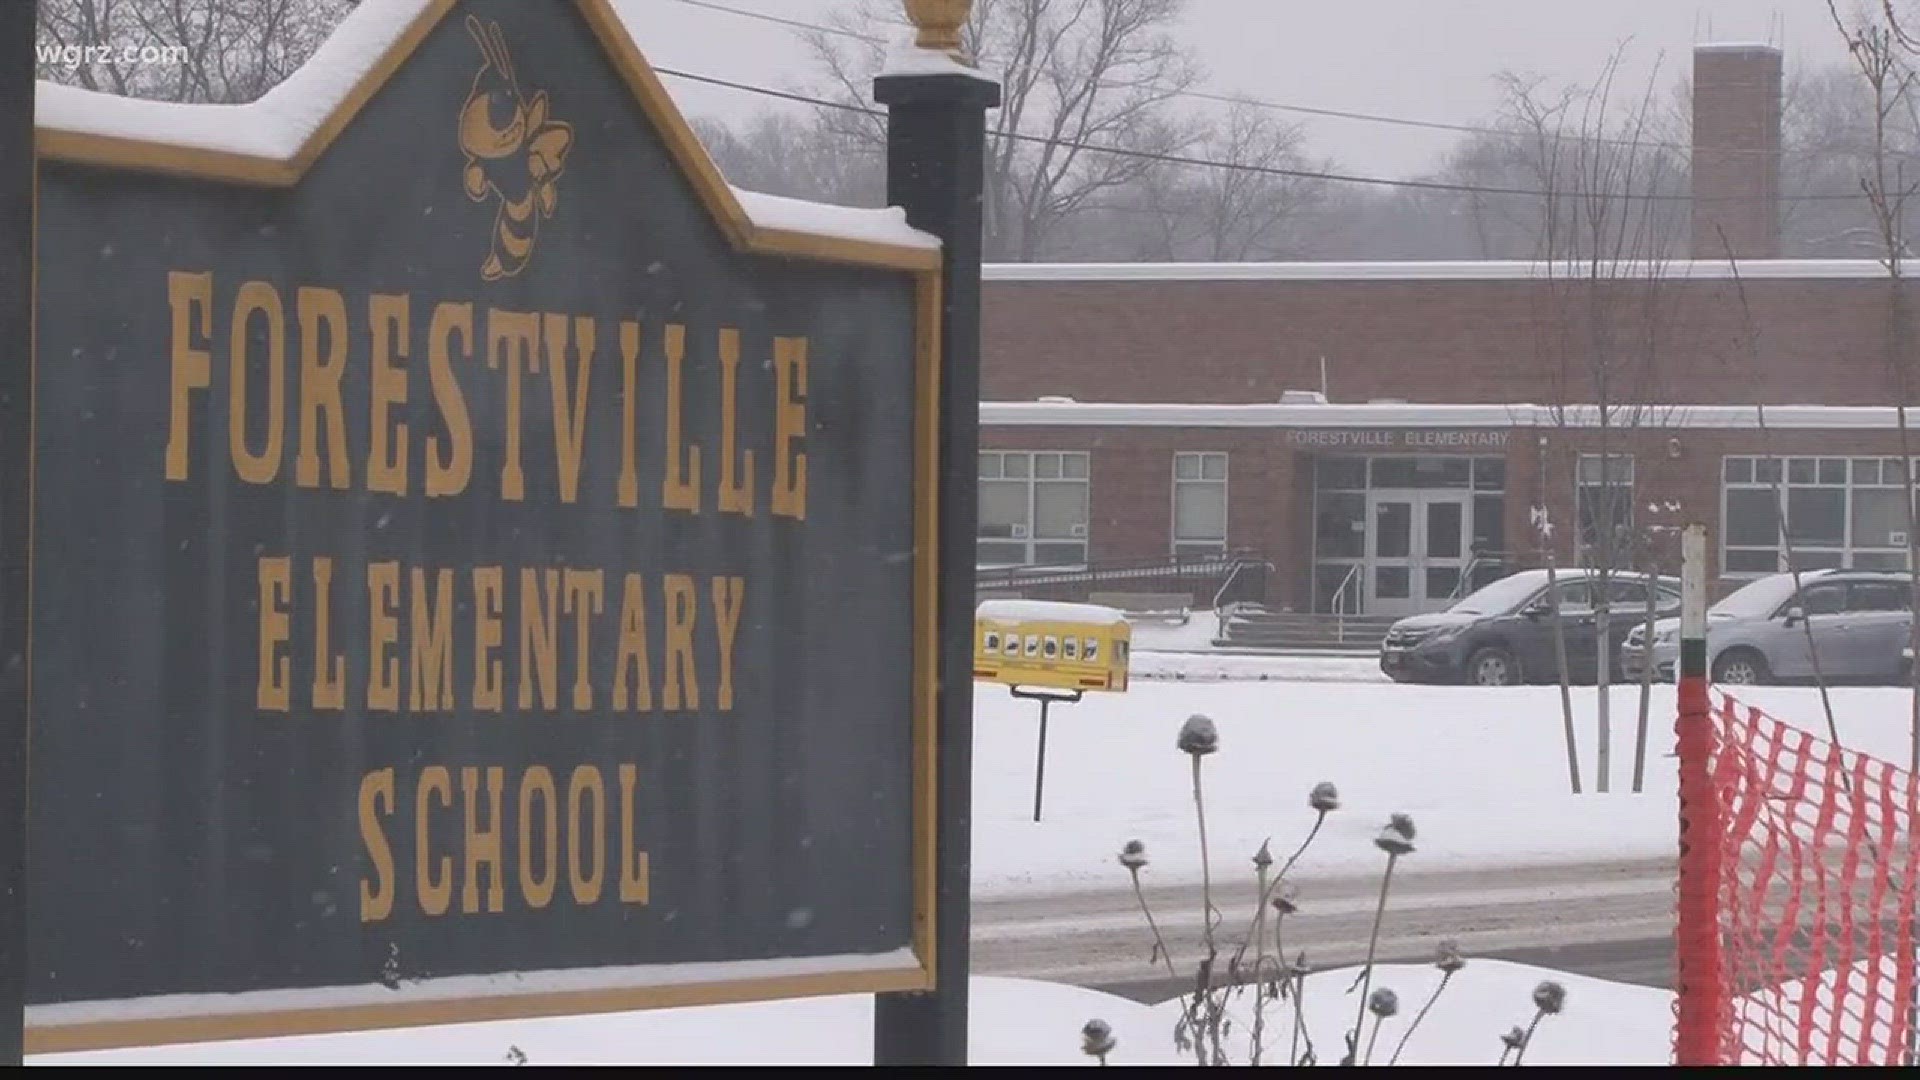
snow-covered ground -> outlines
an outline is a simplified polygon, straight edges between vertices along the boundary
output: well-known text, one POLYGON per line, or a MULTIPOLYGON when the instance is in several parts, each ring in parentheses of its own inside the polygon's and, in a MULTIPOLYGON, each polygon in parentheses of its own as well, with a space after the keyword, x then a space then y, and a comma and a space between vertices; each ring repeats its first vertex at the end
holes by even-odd
POLYGON ((1131 678, 1142 681, 1207 682, 1233 681, 1248 682, 1336 682, 1385 683, 1391 682, 1381 671, 1376 657, 1339 655, 1287 656, 1244 654, 1213 650, 1134 651, 1130 664, 1131 678))
MULTIPOLYGON (((1143 839, 1153 856, 1148 880, 1191 882, 1200 879, 1189 760, 1174 747, 1178 727, 1190 713, 1206 713, 1218 723, 1222 749, 1203 763, 1214 874, 1244 875, 1249 855, 1269 836, 1277 851, 1288 852, 1314 821, 1306 796, 1318 780, 1337 783, 1344 801, 1295 873, 1305 883, 1315 874, 1370 870, 1383 860, 1370 841, 1392 812, 1409 812, 1419 827, 1417 862, 1450 868, 1655 857, 1676 851, 1676 762, 1670 757, 1675 701, 1672 687, 1654 688, 1645 795, 1629 795, 1638 689, 1613 688, 1613 795, 1594 795, 1596 689, 1575 688, 1583 796, 1570 795, 1557 688, 1496 689, 1329 682, 1139 682, 1123 694, 1090 694, 1079 704, 1051 710, 1044 821, 1031 821, 1037 707, 983 683, 976 688, 974 891, 987 895, 1124 883, 1113 857, 1127 839, 1143 839)), ((1897 688, 1848 688, 1832 692, 1840 729, 1846 745, 1898 762, 1906 757, 1907 695, 1897 688)), ((1817 732, 1825 729, 1817 693, 1809 688, 1761 688, 1743 692, 1742 699, 1817 732)))
POLYGON ((1181 624, 1142 619, 1133 620, 1131 627, 1132 651, 1136 654, 1148 651, 1209 650, 1218 631, 1218 620, 1211 610, 1192 611, 1187 623, 1181 624))
MULTIPOLYGON (((871 997, 842 996, 792 1001, 219 1043, 37 1057, 34 1064, 505 1064, 523 1058, 529 1064, 871 1064, 871 997)), ((1568 992, 1565 1012, 1542 1023, 1527 1054, 1528 1064, 1661 1064, 1667 1062, 1672 998, 1664 991, 1611 983, 1498 961, 1469 961, 1410 1041, 1401 1063, 1490 1064, 1500 1057, 1499 1034, 1532 1020, 1531 991, 1545 977, 1561 982, 1568 992)), ((1109 1022, 1118 1042, 1109 1060, 1116 1065, 1180 1062, 1171 1034, 1181 1011, 1178 1001, 1149 1006, 1095 991, 1024 980, 981 977, 973 980, 970 1025, 971 1058, 977 1064, 1091 1064, 1080 1050, 1080 1029, 1089 1018, 1109 1022)), ((1344 993, 1354 974, 1349 968, 1308 977, 1307 1027, 1323 1062, 1338 1060, 1342 1031, 1352 1024, 1357 1001, 1344 993)), ((1383 1026, 1373 1060, 1384 1062, 1440 977, 1431 966, 1391 965, 1377 968, 1373 984, 1397 991, 1401 1013, 1383 1026)), ((1284 1044, 1293 1028, 1277 1005, 1268 1011, 1268 1031, 1284 1044)))
POLYGON ((1374 655, 1283 656, 1215 648, 1213 643, 1218 630, 1218 620, 1212 611, 1195 611, 1184 625, 1137 619, 1131 627, 1132 650, 1131 673, 1135 679, 1154 681, 1306 681, 1387 682, 1374 655))
MULTIPOLYGON (((1293 876, 1310 898, 1315 876, 1378 869, 1384 860, 1371 841, 1391 812, 1409 812, 1419 827, 1412 863, 1451 868, 1666 856, 1675 850, 1675 762, 1668 756, 1674 712, 1672 688, 1655 689, 1646 794, 1628 795, 1637 689, 1614 688, 1614 795, 1568 795, 1556 688, 1485 689, 1332 682, 1138 682, 1125 694, 1097 694, 1052 712, 1045 822, 1030 821, 1036 708, 991 685, 977 687, 975 888, 984 895, 1126 885, 1114 854, 1131 837, 1150 845, 1149 883, 1199 880, 1189 759, 1173 745, 1181 722, 1197 711, 1217 721, 1221 749, 1203 763, 1215 881, 1249 874, 1247 858, 1269 835, 1277 852, 1289 852, 1313 821, 1307 794, 1320 779, 1339 784, 1343 802, 1293 876)), ((871 1005, 865 997, 788 1002, 58 1056, 60 1062, 505 1062, 516 1049, 531 1062, 820 1063, 867 1061, 871 1005)), ((1666 1062, 1671 1017, 1668 993, 1477 959, 1454 982, 1410 1046, 1406 1061, 1476 1063, 1499 1058, 1499 1034, 1532 1018, 1529 994, 1540 978, 1555 977, 1569 988, 1568 1011, 1542 1025, 1528 1062, 1666 1062)), ((1115 1062, 1176 1061, 1171 1032, 1178 1005, 1146 1006, 1090 991, 1019 980, 979 978, 973 1020, 975 1058, 982 1062, 1080 1063, 1078 1029, 1095 1015, 1112 1024, 1120 1040, 1115 1062)), ((1900 689, 1857 688, 1832 693, 1846 744, 1897 761, 1906 753, 1907 697, 1900 689)), ((1310 979, 1310 1028, 1332 1058, 1357 1000, 1343 994, 1349 978, 1333 972, 1310 979)), ((1374 982, 1398 991, 1402 1012, 1380 1035, 1385 1056, 1438 977, 1431 967, 1384 967, 1374 982)), ((1815 732, 1825 729, 1817 693, 1804 688, 1744 690, 1743 699, 1815 732)), ((1576 689, 1583 780, 1591 788, 1594 760, 1594 688, 1576 689)))

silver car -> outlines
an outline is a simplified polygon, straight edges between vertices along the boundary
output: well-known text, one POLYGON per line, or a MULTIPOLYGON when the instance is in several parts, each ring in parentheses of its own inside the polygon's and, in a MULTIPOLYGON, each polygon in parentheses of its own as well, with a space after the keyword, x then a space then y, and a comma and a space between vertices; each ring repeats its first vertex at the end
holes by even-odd
MULTIPOLYGON (((1818 570, 1801 573, 1798 593, 1794 574, 1782 573, 1752 581, 1711 607, 1707 615, 1708 670, 1714 682, 1738 685, 1821 678, 1849 681, 1892 681, 1900 677, 1912 616, 1912 582, 1906 574, 1857 570, 1818 570)), ((1644 626, 1632 630, 1622 650, 1621 666, 1627 678, 1637 680, 1650 662, 1658 679, 1672 680, 1677 665, 1679 620, 1671 617, 1653 624, 1653 641, 1649 647, 1644 626)))

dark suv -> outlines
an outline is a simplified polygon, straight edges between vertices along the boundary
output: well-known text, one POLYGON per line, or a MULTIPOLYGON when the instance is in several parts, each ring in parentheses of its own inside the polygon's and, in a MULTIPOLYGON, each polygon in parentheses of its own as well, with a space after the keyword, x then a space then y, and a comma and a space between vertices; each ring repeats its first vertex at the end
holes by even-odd
MULTIPOLYGON (((1531 569, 1492 582, 1442 612, 1410 617, 1394 623, 1382 643, 1380 665, 1388 676, 1399 682, 1434 682, 1497 686, 1558 680, 1548 571, 1531 569)), ((1570 680, 1595 682, 1598 665, 1598 627, 1593 594, 1599 583, 1597 575, 1584 569, 1558 571, 1557 586, 1570 680)), ((1649 580, 1645 574, 1617 572, 1610 575, 1610 681, 1619 679, 1621 645, 1631 629, 1644 623, 1649 580)), ((1678 580, 1662 577, 1654 582, 1657 619, 1677 615, 1680 603, 1678 580)))

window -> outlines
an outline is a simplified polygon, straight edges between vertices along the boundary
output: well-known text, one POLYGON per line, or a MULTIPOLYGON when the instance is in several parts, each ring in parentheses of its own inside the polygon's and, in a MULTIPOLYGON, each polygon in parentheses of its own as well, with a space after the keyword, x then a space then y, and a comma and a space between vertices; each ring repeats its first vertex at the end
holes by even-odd
POLYGON ((1906 569, 1909 511, 1905 500, 1911 497, 1903 481, 1905 473, 1900 458, 1728 457, 1723 462, 1723 566, 1726 574, 1736 576, 1823 568, 1906 569), (1787 565, 1788 539, 1798 566, 1787 565))
POLYGON ((1589 614, 1594 610, 1590 584, 1586 579, 1557 585, 1558 608, 1563 616, 1589 614))
POLYGON ((1223 552, 1227 545, 1227 497, 1228 455, 1224 453, 1196 452, 1177 452, 1173 461, 1173 524, 1172 551, 1177 556, 1205 556, 1223 552))
POLYGON ((1911 589, 1906 585, 1894 582, 1853 582, 1849 586, 1846 608, 1850 612, 1905 612, 1910 610, 1911 589))
POLYGON ((1633 525, 1635 462, 1631 455, 1581 455, 1576 466, 1576 512, 1581 548, 1589 552, 1606 549, 1618 554, 1626 548, 1633 525))
POLYGON ((979 456, 979 539, 977 561, 982 566, 1082 565, 1086 562, 1089 515, 1089 455, 1085 452, 983 451, 979 456))
POLYGON ((1805 614, 1810 616, 1839 614, 1845 607, 1846 588, 1842 583, 1810 586, 1802 594, 1801 606, 1805 614))

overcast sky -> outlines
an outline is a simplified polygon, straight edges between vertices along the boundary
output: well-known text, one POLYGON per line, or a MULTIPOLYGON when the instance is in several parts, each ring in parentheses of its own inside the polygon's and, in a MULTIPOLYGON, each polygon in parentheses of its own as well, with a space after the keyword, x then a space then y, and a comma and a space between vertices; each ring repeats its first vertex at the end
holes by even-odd
MULTIPOLYGON (((1846 60, 1821 0, 1189 0, 1180 33, 1210 75, 1206 89, 1283 103, 1456 123, 1485 120, 1495 105, 1491 75, 1510 68, 1590 81, 1617 43, 1630 39, 1623 85, 1639 88, 1657 67, 1668 84, 1686 75, 1695 42, 1770 42, 1785 47, 1788 68, 1830 66, 1846 60)), ((641 43, 653 63, 786 90, 808 86, 819 77, 792 30, 670 0, 621 0, 637 12, 641 43)), ((1304 118, 1311 154, 1332 158, 1351 171, 1399 177, 1432 169, 1451 141, 1449 134, 1374 123, 1304 118)), ((738 117, 769 106, 767 99, 665 79, 689 113, 738 117)), ((731 6, 810 22, 851 0, 716 0, 731 6)))

